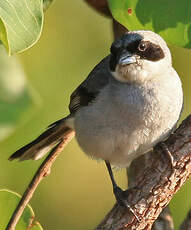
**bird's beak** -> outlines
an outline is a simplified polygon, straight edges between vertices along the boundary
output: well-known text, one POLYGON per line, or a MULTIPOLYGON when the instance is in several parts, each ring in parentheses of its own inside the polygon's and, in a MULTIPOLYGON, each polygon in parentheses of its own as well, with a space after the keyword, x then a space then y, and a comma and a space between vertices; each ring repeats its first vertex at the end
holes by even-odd
POLYGON ((125 53, 121 55, 118 62, 120 65, 126 65, 131 64, 136 62, 136 60, 135 56, 131 56, 133 55, 129 53, 125 53))

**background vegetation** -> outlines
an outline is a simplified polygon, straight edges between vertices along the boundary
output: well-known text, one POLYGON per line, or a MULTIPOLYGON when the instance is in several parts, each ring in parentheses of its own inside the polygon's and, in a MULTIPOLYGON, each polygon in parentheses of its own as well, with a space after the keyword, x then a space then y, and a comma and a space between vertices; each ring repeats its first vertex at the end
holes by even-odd
MULTIPOLYGON (((33 106, 30 106, 19 118, 19 124, 14 132, 0 143, 0 186, 3 188, 8 188, 21 194, 37 169, 41 161, 9 162, 7 159, 14 151, 34 138, 38 135, 52 122, 63 117, 68 114, 68 109, 69 97, 72 92, 85 78, 91 70, 102 58, 108 54, 111 43, 113 39, 112 29, 110 20, 98 14, 87 6, 83 1, 75 1, 65 0, 63 1, 56 1, 47 12, 45 16, 45 23, 42 35, 39 42, 33 47, 21 54, 18 55, 27 76, 28 86, 31 90, 33 97, 33 106)), ((31 202, 36 215, 36 219, 40 221, 44 229, 49 230, 53 229, 60 230, 92 229, 112 206, 114 202, 114 198, 112 194, 112 189, 107 172, 103 163, 93 161, 84 155, 77 145, 74 139, 68 146, 53 167, 52 173, 42 183, 37 190, 31 202)), ((191 93, 190 89, 191 79, 191 70, 190 66, 191 54, 191 50, 180 48, 170 47, 173 57, 174 66, 181 77, 183 84, 185 99, 185 106, 182 119, 191 112, 191 93)), ((191 199, 190 194, 191 184, 188 182, 184 187, 176 196, 171 203, 171 207, 175 221, 176 227, 181 222, 191 205, 191 199)), ((116 175, 117 179, 124 188, 126 184, 125 170, 117 170, 116 175)))

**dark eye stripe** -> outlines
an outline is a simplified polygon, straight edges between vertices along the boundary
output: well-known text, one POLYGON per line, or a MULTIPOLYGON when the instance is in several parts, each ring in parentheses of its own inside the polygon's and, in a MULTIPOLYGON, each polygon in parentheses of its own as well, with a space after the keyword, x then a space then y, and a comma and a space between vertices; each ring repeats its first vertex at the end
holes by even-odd
POLYGON ((141 52, 142 51, 138 50, 134 53, 137 53, 141 58, 152 61, 157 61, 161 59, 165 56, 163 51, 160 46, 157 45, 148 41, 146 41, 144 42, 147 47, 147 49, 141 52))

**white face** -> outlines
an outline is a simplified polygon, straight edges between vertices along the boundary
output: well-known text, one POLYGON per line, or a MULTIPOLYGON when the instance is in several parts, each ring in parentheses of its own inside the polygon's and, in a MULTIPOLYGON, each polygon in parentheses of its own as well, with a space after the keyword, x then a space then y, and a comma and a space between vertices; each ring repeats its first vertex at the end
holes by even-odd
POLYGON ((147 60, 141 60, 138 56, 137 59, 136 63, 129 64, 124 66, 122 66, 118 64, 114 72, 111 72, 112 74, 115 78, 116 79, 122 82, 143 82, 150 79, 158 76, 164 73, 169 66, 166 61, 166 60, 163 59, 156 62, 151 61, 147 60))
MULTIPOLYGON (((115 68, 111 69, 111 72, 114 78, 122 82, 143 82, 152 78, 157 77, 166 72, 166 71, 171 65, 171 55, 169 50, 166 44, 162 38, 158 35, 150 31, 137 31, 128 33, 126 37, 124 35, 122 42, 118 41, 117 45, 116 45, 119 50, 119 55, 117 52, 116 59, 115 68), (134 34, 140 35, 141 39, 137 36, 135 38, 134 34), (124 57, 122 58, 118 58, 117 60, 117 55, 124 57), (131 41, 128 40, 130 37, 131 41), (125 46, 127 43, 127 47, 125 46)), ((113 44, 115 45, 115 41, 113 44)))

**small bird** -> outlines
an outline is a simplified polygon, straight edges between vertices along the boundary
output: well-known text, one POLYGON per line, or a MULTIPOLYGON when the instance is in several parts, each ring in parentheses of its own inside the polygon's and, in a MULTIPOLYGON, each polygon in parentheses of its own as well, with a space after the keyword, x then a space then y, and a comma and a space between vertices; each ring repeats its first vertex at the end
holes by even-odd
POLYGON ((70 114, 66 117, 57 121, 49 126, 47 130, 36 139, 27 145, 16 151, 9 159, 12 160, 16 158, 20 160, 37 159, 41 158, 52 148, 63 140, 68 129, 75 131, 77 141, 79 145, 85 153, 95 159, 101 159, 105 161, 111 179, 116 200, 120 203, 124 204, 123 199, 121 195, 123 191, 116 185, 112 172, 111 165, 119 167, 129 167, 132 160, 149 151, 159 142, 165 139, 175 128, 180 116, 183 104, 183 95, 181 82, 178 75, 172 66, 171 53, 164 40, 157 34, 153 32, 140 30, 128 32, 121 37, 115 40, 111 46, 110 54, 101 61, 91 72, 84 82, 82 82, 72 94, 69 106, 70 114))

